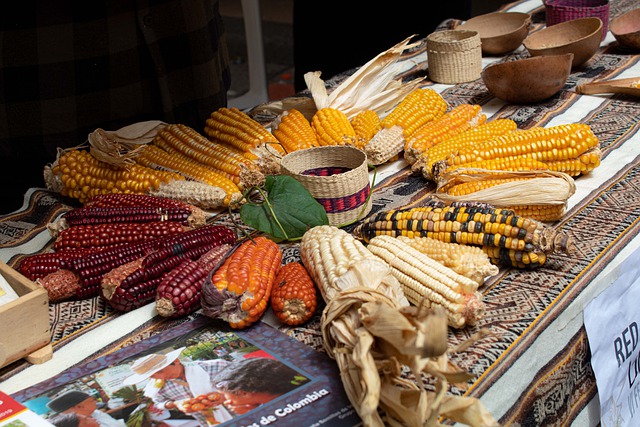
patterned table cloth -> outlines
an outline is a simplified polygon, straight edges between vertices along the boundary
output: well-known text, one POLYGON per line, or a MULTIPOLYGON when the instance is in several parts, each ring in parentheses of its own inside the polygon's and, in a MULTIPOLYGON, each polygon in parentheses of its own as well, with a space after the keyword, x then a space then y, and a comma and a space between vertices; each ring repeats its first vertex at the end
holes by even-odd
MULTIPOLYGON (((451 107, 463 103, 480 104, 488 119, 511 118, 520 129, 577 122, 588 123, 601 142, 602 164, 590 174, 576 179, 576 192, 569 200, 568 212, 563 219, 551 225, 571 233, 578 244, 575 255, 553 254, 543 267, 529 271, 504 267, 481 287, 487 306, 485 318, 474 327, 450 332, 450 343, 454 345, 467 339, 480 328, 488 328, 492 334, 455 358, 453 362, 477 375, 466 387, 453 388, 451 392, 479 398, 502 425, 527 426, 569 425, 586 426, 599 424, 599 403, 582 314, 585 306, 614 280, 624 259, 640 246, 640 100, 623 95, 577 95, 576 85, 597 80, 640 76, 640 54, 620 47, 609 32, 596 55, 582 67, 573 70, 562 91, 546 101, 526 106, 506 104, 491 95, 481 80, 453 85, 435 84, 427 79, 424 84, 441 93, 451 107)), ((187 320, 168 320, 157 316, 151 304, 126 314, 115 312, 97 297, 89 300, 64 302, 50 305, 54 359, 41 365, 32 365, 22 360, 0 369, 0 390, 12 393, 44 380, 76 364, 85 362, 136 342, 187 320)), ((25 255, 49 249, 52 243, 45 225, 72 207, 56 194, 43 189, 31 189, 25 196, 25 204, 17 212, 0 217, 0 259, 15 267, 25 255)), ((378 170, 374 189, 372 214, 382 210, 420 205, 434 189, 433 183, 412 174, 403 159, 378 170)), ((319 351, 323 351, 318 314, 303 327, 284 327, 268 319, 275 327, 319 351)), ((428 69, 425 41, 420 46, 406 53, 404 78, 421 75, 428 69)), ((541 1, 527 0, 506 5, 504 10, 526 12, 532 15, 532 32, 544 27, 544 8, 541 1)), ((610 19, 637 6, 637 0, 619 0, 610 2, 610 19)), ((529 56, 522 47, 505 57, 483 57, 483 64, 529 56)), ((282 244, 285 262, 299 259, 297 244, 282 244)), ((215 217, 219 223, 231 223, 226 213, 215 217)), ((335 85, 351 73, 346 72, 328 83, 335 85)), ((448 19, 442 25, 452 29, 458 21, 448 19)))

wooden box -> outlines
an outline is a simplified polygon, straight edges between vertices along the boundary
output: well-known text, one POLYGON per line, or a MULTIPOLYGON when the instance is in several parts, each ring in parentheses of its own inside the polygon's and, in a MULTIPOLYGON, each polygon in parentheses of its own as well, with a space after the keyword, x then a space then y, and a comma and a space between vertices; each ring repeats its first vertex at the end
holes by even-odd
POLYGON ((48 294, 44 289, 0 260, 0 273, 19 296, 16 300, 0 305, 0 367, 3 367, 17 360, 24 358, 32 363, 43 363, 52 357, 48 294))

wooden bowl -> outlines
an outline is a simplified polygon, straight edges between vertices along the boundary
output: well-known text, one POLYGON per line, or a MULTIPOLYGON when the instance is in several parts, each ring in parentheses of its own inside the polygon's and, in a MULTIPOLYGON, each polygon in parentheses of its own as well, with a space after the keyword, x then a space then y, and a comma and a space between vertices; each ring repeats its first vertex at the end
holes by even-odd
POLYGON ((579 67, 588 61, 595 53, 599 48, 602 37, 603 24, 599 17, 585 17, 559 23, 542 29, 534 33, 528 35, 522 43, 532 56, 549 55, 555 55, 567 53, 574 53, 572 67, 579 67))
POLYGON ((557 55, 544 55, 492 64, 486 67, 481 74, 482 79, 490 93, 500 99, 513 104, 528 104, 538 102, 553 96, 561 90, 570 74, 573 57, 573 52, 557 55))
POLYGON ((640 50, 640 8, 636 8, 621 15, 610 21, 610 31, 618 42, 622 45, 636 50, 640 50))
POLYGON ((499 55, 507 53, 517 49, 528 34, 531 21, 531 17, 528 13, 516 12, 493 12, 473 17, 456 28, 477 31, 481 40, 481 48, 483 53, 489 55, 499 55))

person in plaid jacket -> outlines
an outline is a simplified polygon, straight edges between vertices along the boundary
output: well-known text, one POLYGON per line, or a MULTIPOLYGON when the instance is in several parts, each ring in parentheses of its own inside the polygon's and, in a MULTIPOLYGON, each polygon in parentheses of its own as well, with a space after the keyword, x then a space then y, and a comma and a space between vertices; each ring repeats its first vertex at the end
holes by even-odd
POLYGON ((59 0, 58 1, 18 2, 2 14, 0 26, 0 155, 3 161, 0 176, 8 185, 3 198, 4 213, 19 207, 27 188, 45 186, 42 169, 56 159, 58 149, 76 147, 86 142, 89 134, 98 128, 114 131, 133 123, 152 120, 185 124, 201 132, 211 112, 227 105, 227 91, 230 86, 230 73, 226 34, 217 0, 111 0, 107 1, 59 0))

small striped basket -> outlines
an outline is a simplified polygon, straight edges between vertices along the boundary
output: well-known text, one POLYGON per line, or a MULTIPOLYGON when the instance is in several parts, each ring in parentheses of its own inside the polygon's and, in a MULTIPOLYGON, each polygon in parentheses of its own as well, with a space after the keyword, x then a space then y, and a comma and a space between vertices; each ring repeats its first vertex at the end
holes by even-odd
POLYGON ((596 17, 600 18, 603 24, 603 30, 602 39, 606 37, 608 29, 610 4, 609 0, 544 0, 545 12, 545 21, 547 27, 563 22, 580 18, 591 17, 596 17))
POLYGON ((295 151, 283 157, 281 161, 282 172, 293 177, 304 186, 317 201, 325 208, 330 225, 339 226, 346 225, 364 218, 371 210, 372 202, 366 153, 352 146, 337 145, 316 147, 295 151))

